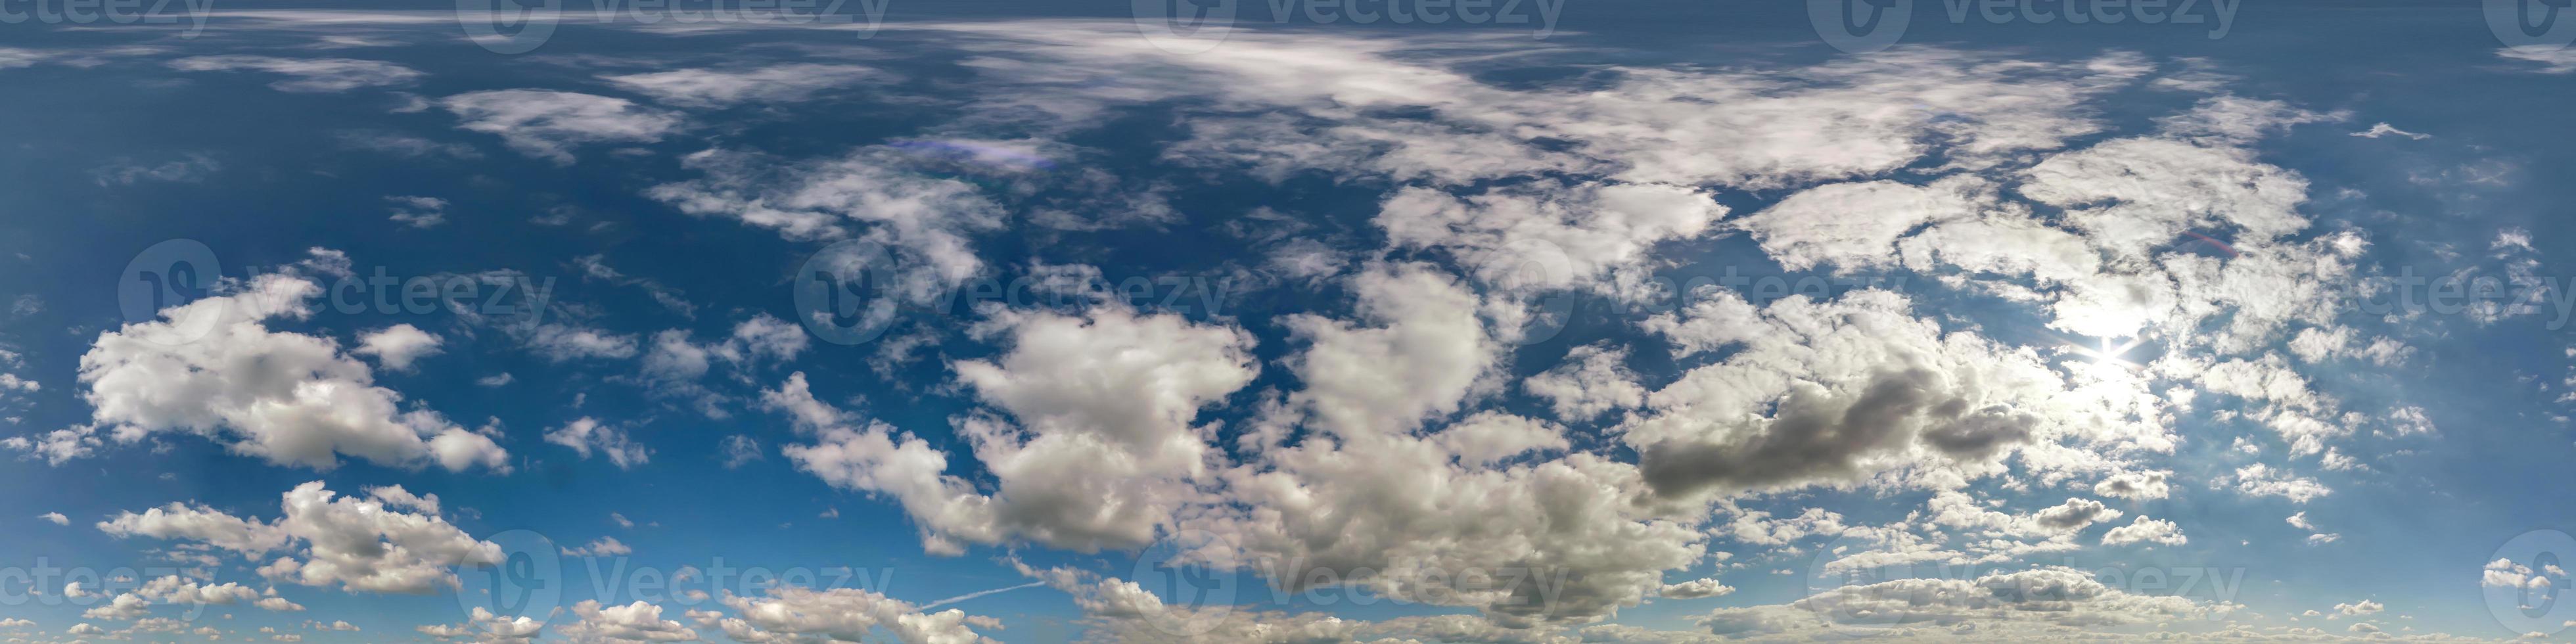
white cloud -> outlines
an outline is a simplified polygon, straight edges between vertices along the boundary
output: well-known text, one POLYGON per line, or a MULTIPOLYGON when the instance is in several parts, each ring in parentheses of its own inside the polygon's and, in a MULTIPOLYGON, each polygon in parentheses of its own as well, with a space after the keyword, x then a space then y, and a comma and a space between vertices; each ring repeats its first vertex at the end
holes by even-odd
POLYGON ((300 320, 310 315, 318 284, 285 272, 259 276, 231 295, 205 298, 163 311, 161 320, 136 323, 100 334, 82 361, 80 376, 96 427, 109 428, 118 442, 131 443, 160 432, 186 432, 223 440, 233 452, 262 457, 273 463, 330 470, 342 454, 389 466, 412 467, 433 463, 454 472, 478 466, 506 471, 508 454, 490 438, 452 423, 437 412, 417 407, 406 411, 402 394, 373 384, 373 372, 326 338, 267 329, 269 320, 300 320))
POLYGON ((824 90, 864 83, 878 83, 897 79, 893 75, 863 66, 807 63, 779 65, 748 69, 685 69, 646 73, 603 76, 605 80, 630 90, 646 94, 664 103, 693 108, 715 108, 750 102, 773 103, 803 101, 824 90))
POLYGON ((571 448, 586 460, 596 451, 622 470, 649 463, 651 451, 643 445, 630 440, 625 429, 604 423, 590 417, 582 417, 543 435, 546 442, 571 448))
POLYGON ((596 600, 584 600, 573 607, 572 611, 579 621, 560 627, 557 632, 570 640, 582 642, 663 642, 698 641, 698 634, 679 621, 661 619, 662 607, 641 601, 622 606, 604 606, 596 600))
POLYGON ((2238 490, 2249 496, 2278 496, 2286 498, 2295 503, 2304 503, 2331 493, 2330 489, 2311 478, 2300 477, 2262 463, 2254 463, 2238 468, 2234 475, 2238 490))
POLYGON ((69 521, 67 517, 57 512, 49 512, 36 517, 42 520, 49 521, 58 525, 68 525, 69 521))
POLYGON ((1547 400, 1559 420, 1574 422, 1591 420, 1615 409, 1634 408, 1642 404, 1646 390, 1636 382, 1638 376, 1625 366, 1626 351, 1603 344, 1579 347, 1569 352, 1563 363, 1547 371, 1521 381, 1524 391, 1547 400))
POLYGON ((2431 135, 2411 132, 2394 127, 2384 121, 2372 125, 2368 130, 2350 133, 2351 136, 2367 138, 2377 138, 2393 135, 2416 140, 2423 140, 2431 137, 2431 135))
POLYGON ((769 588, 765 597, 739 597, 728 592, 721 602, 741 615, 718 622, 728 638, 744 642, 789 641, 798 636, 855 642, 870 636, 873 629, 882 628, 904 644, 982 644, 994 641, 977 634, 972 628, 998 628, 1000 623, 955 609, 925 614, 911 604, 867 590, 851 588, 820 590, 791 586, 769 588))
POLYGON ((908 158, 895 148, 879 146, 859 149, 842 158, 788 162, 748 153, 708 150, 686 156, 682 165, 706 174, 703 178, 657 186, 647 193, 690 215, 731 217, 797 240, 855 238, 882 245, 893 257, 838 257, 834 260, 865 263, 871 271, 893 271, 890 292, 920 303, 982 271, 983 261, 972 250, 968 234, 1000 227, 1005 211, 968 181, 914 173, 904 168, 908 158), (872 264, 892 260, 893 266, 872 264))
POLYGON ((1212 428, 1193 424, 1199 410, 1249 382, 1256 373, 1248 354, 1250 335, 1229 327, 1195 324, 1175 315, 1140 315, 1120 305, 1103 304, 1078 316, 1049 312, 1000 311, 974 330, 980 336, 1006 338, 1010 350, 995 360, 961 361, 951 366, 979 399, 1010 416, 976 412, 955 421, 999 486, 991 496, 977 494, 965 480, 945 474, 947 458, 910 435, 897 436, 883 423, 853 417, 813 398, 801 372, 764 397, 770 408, 788 412, 819 444, 790 444, 783 450, 798 466, 838 486, 895 496, 916 520, 933 552, 955 552, 959 541, 991 544, 1018 537, 1083 551, 1144 545, 1193 492, 1188 482, 1205 476, 1212 428))
POLYGON ((2496 53, 2503 58, 2538 63, 2543 66, 2529 71, 2546 74, 2563 74, 2576 73, 2576 48, 2561 46, 2539 45, 2527 45, 2499 49, 2496 53))
POLYGON ((580 548, 561 548, 561 554, 565 556, 580 557, 601 557, 622 556, 632 554, 632 549, 613 537, 607 537, 603 536, 580 548))
POLYGON ((359 347, 351 351, 352 354, 374 356, 384 367, 399 371, 409 371, 414 361, 421 357, 437 354, 441 351, 442 340, 439 336, 425 332, 409 324, 399 324, 362 334, 359 339, 359 347))
POLYGON ((258 568, 263 577, 310 586, 337 586, 350 591, 417 593, 460 587, 453 566, 499 564, 500 546, 475 539, 434 514, 404 512, 379 499, 408 497, 380 493, 377 499, 337 496, 318 481, 300 485, 282 495, 282 517, 269 521, 240 518, 202 506, 173 504, 139 513, 123 512, 97 525, 104 532, 119 539, 140 536, 198 542, 238 554, 256 563, 275 550, 288 552, 258 568))
POLYGON ((635 105, 626 99, 550 90, 515 89, 473 92, 446 97, 439 104, 460 118, 460 129, 499 135, 512 150, 568 166, 574 161, 570 148, 591 143, 656 142, 682 127, 679 116, 635 105))
POLYGON ((252 70, 290 77, 271 83, 270 87, 280 91, 302 93, 334 93, 370 87, 404 85, 413 82, 426 74, 408 67, 384 61, 345 59, 301 59, 248 55, 220 55, 183 58, 168 63, 174 69, 198 72, 252 70))
POLYGON ((390 196, 386 199, 396 205, 390 219, 410 227, 420 229, 433 228, 446 222, 445 209, 448 204, 444 199, 420 196, 390 196))
POLYGON ((2168 545, 2181 545, 2187 542, 2186 538, 2174 523, 2168 521, 2152 519, 2142 515, 2135 518, 2131 524, 2115 528, 2105 533, 2101 542, 2105 545, 2123 545, 2141 542, 2149 542, 2168 545))
POLYGON ((2013 638, 2016 633, 2034 635, 2064 628, 2154 624, 2225 613, 2231 606, 2203 604, 2185 597, 2140 595, 2101 583, 2088 572, 2063 568, 2042 568, 2018 572, 1989 574, 1975 579, 1901 579, 1831 588, 1786 604, 1718 609, 1698 622, 1712 634, 1732 638, 1765 636, 1822 637, 1842 628, 1863 629, 1938 625, 1943 632, 1975 633, 1976 639, 2013 638))

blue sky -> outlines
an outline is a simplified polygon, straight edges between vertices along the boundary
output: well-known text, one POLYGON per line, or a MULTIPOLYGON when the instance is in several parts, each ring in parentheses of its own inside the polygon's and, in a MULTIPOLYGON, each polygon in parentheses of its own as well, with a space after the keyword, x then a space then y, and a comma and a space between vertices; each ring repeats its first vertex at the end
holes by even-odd
POLYGON ((1839 639, 2568 639, 2565 475, 2576 390, 2564 214, 2575 28, 2518 32, 2495 21, 2545 4, 2196 3, 2162 15, 2104 3, 1917 3, 1865 30, 1832 19, 1871 4, 1499 3, 1436 24, 1359 17, 1465 10, 1441 3, 914 3, 892 0, 758 24, 697 20, 655 5, 564 6, 523 31, 471 6, 164 5, 137 24, 50 19, 78 3, 0 3, 0 266, 0 637, 14 641, 1698 642, 1839 639), (1162 12, 1203 6, 1214 21, 1177 31, 1162 12))

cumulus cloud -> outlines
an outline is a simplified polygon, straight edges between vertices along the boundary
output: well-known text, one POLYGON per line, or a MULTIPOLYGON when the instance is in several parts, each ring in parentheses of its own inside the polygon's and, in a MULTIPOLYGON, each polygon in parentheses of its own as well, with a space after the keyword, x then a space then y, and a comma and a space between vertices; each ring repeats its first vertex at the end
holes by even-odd
MULTIPOLYGON (((80 376, 96 427, 107 430, 118 442, 131 443, 164 431, 190 433, 222 441, 232 451, 281 464, 330 470, 346 455, 400 468, 433 464, 455 472, 477 467, 506 471, 508 454, 489 437, 460 426, 434 411, 414 406, 407 411, 403 394, 374 384, 372 371, 329 338, 269 330, 266 323, 308 318, 321 286, 289 272, 257 276, 232 294, 205 298, 164 310, 159 320, 134 323, 99 335, 81 361, 80 376)), ((384 360, 388 350, 406 361, 421 349, 415 344, 406 349, 381 344, 373 354, 384 360)), ((86 451, 65 441, 51 441, 54 455, 86 451)))
POLYGON ((442 339, 408 324, 399 324, 362 334, 359 338, 359 347, 350 352, 356 355, 374 356, 383 367, 399 371, 410 371, 414 360, 441 352, 442 339))
POLYGON ((1627 356, 1625 351, 1608 345, 1587 345, 1570 351, 1561 365, 1522 381, 1522 388, 1529 393, 1547 399, 1558 419, 1571 422, 1590 420, 1615 409, 1632 408, 1642 404, 1646 390, 1636 382, 1637 376, 1623 364, 1627 356))
POLYGON ((742 597, 727 593, 720 602, 736 611, 741 617, 724 618, 717 624, 728 637, 741 642, 790 642, 801 636, 854 642, 870 636, 873 629, 883 628, 904 644, 982 644, 994 641, 975 632, 974 628, 998 629, 999 623, 987 617, 971 616, 956 608, 927 614, 911 604, 867 590, 851 588, 819 590, 793 586, 772 587, 762 597, 742 597))
POLYGON ((2182 545, 2188 541, 2175 524, 2169 521, 2152 519, 2145 516, 2138 516, 2131 524, 2112 529, 2104 535, 2102 541, 2103 545, 2123 545, 2142 542, 2149 542, 2167 545, 2182 545))
MULTIPOLYGON (((431 512, 402 512, 404 506, 418 507, 417 499, 397 488, 378 488, 369 497, 339 496, 317 481, 300 485, 282 495, 281 516, 266 521, 229 515, 201 505, 175 503, 137 513, 124 511, 96 525, 102 532, 117 538, 147 537, 195 542, 237 554, 256 564, 272 553, 285 553, 259 566, 258 572, 269 579, 319 587, 336 586, 349 591, 424 593, 459 587, 454 566, 499 564, 500 546, 476 539, 431 512)), ((289 602, 272 610, 293 608, 289 602)))
POLYGON ((972 442, 975 456, 1000 484, 992 496, 977 494, 961 479, 945 474, 946 457, 876 421, 860 420, 813 398, 801 373, 765 397, 770 407, 787 412, 820 443, 787 446, 784 451, 800 467, 842 487, 892 495, 922 524, 933 550, 955 550, 957 540, 993 544, 1009 535, 1082 550, 1142 546, 1192 492, 1187 482, 1205 476, 1213 429, 1194 423, 1199 410, 1246 384, 1257 374, 1248 355, 1251 336, 1230 327, 1195 324, 1173 314, 1144 315, 1107 303, 1078 315, 1000 310, 974 333, 1005 339, 1011 349, 996 360, 964 360, 951 366, 978 398, 1009 416, 978 413, 957 418, 958 431, 972 442))

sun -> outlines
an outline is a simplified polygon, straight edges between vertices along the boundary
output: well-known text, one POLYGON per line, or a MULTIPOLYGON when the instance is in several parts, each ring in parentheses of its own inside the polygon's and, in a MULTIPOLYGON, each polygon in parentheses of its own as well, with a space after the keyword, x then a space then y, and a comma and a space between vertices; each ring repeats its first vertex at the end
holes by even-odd
POLYGON ((2127 352, 2135 348, 2142 342, 2142 338, 2131 338, 2126 341, 2115 345, 2112 338, 2106 337, 2098 339, 2098 346, 2088 347, 2081 344, 2071 344, 2067 347, 2070 352, 2090 358, 2089 371, 2097 373, 2124 372, 2140 368, 2139 364, 2124 357, 2127 352))

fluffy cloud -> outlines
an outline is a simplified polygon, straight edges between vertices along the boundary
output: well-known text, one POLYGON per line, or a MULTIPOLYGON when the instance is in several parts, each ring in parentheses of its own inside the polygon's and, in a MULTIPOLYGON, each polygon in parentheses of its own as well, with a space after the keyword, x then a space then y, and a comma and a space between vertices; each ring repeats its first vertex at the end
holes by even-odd
POLYGON ((1009 418, 981 412, 958 418, 957 427, 973 443, 975 457, 1000 483, 994 495, 975 494, 963 480, 943 474, 947 457, 874 421, 860 422, 812 397, 801 373, 765 397, 770 407, 787 412, 822 442, 785 447, 788 458, 835 485, 896 496, 923 526, 934 550, 954 550, 954 539, 991 544, 1010 535, 1081 550, 1142 546, 1192 492, 1187 482, 1203 476, 1213 455, 1208 444, 1213 428, 1193 424, 1198 411, 1244 385, 1258 372, 1249 364, 1250 335, 1227 327, 1191 323, 1176 315, 1141 315, 1117 305, 1100 305, 1078 316, 1046 312, 1001 311, 975 330, 979 335, 1005 337, 1011 349, 997 359, 954 363, 959 381, 1009 418))
POLYGON ((460 129, 502 136, 504 144, 521 153, 569 166, 574 160, 570 149, 583 144, 602 143, 656 142, 682 125, 677 115, 638 106, 625 99, 551 90, 512 89, 474 92, 446 97, 439 104, 460 119, 460 129))
MULTIPOLYGON (((267 320, 299 320, 309 316, 320 286, 292 273, 273 273, 256 277, 233 294, 202 299, 163 311, 160 320, 135 323, 101 334, 81 360, 80 376, 96 427, 109 428, 117 441, 131 443, 158 432, 187 432, 225 441, 230 450, 281 464, 332 470, 344 454, 384 465, 407 467, 435 464, 455 472, 477 467, 506 471, 507 455, 491 438, 456 425, 437 412, 415 407, 406 412, 402 394, 373 384, 373 372, 328 338, 267 329, 267 320)), ((48 440, 49 456, 85 452, 87 443, 48 440)))
MULTIPOLYGON (((1695 322, 1658 317, 1648 328, 1683 334, 1680 345, 1698 349, 1714 337, 1743 347, 1723 362, 1694 369, 1647 399, 1650 415, 1630 423, 1622 439, 1638 448, 1642 470, 1658 493, 1678 498, 1734 490, 1784 489, 1816 484, 1847 485, 1886 475, 1933 482, 1997 470, 1997 460, 2023 445, 2067 443, 2115 451, 2163 451, 2172 445, 2153 398, 2136 379, 2083 382, 2051 368, 2033 351, 2002 346, 1974 334, 1947 332, 1910 314, 1910 300, 1892 292, 1870 290, 1823 302, 1792 296, 1753 313, 1731 293, 1717 293, 1718 306, 1694 306, 1686 315, 1713 313, 1734 329, 1694 329, 1695 322)), ((2033 467, 2055 467, 2052 463, 2029 459, 2033 467)))
POLYGON ((415 631, 430 637, 444 639, 462 639, 485 644, 506 644, 530 641, 544 631, 545 622, 527 616, 505 617, 494 614, 484 607, 475 605, 468 615, 468 620, 462 623, 416 626, 415 631))
POLYGON ((740 597, 728 593, 721 602, 741 614, 739 618, 724 618, 718 623, 728 638, 745 643, 794 642, 802 636, 854 642, 868 637, 873 629, 883 628, 905 644, 980 644, 993 641, 978 634, 972 628, 997 628, 1000 624, 990 618, 969 615, 955 608, 926 614, 909 603, 866 590, 849 588, 821 590, 790 586, 770 588, 764 597, 740 597))
POLYGON ((318 481, 300 485, 282 495, 282 517, 267 521, 237 517, 204 507, 176 503, 138 513, 122 512, 96 525, 102 531, 117 538, 148 537, 197 542, 236 553, 256 563, 274 551, 287 553, 258 568, 264 577, 311 586, 337 586, 350 591, 421 593, 459 586, 453 566, 498 564, 502 550, 495 544, 477 540, 434 514, 402 512, 399 508, 419 501, 399 488, 376 488, 368 498, 337 495, 318 481))
POLYGON ((2141 542, 2149 542, 2167 545, 2182 545, 2188 541, 2175 524, 2169 521, 2152 519, 2144 516, 2138 516, 2131 524, 2113 529, 2104 534, 2102 541, 2103 545, 2123 545, 2141 542))
POLYGON ((365 333, 360 336, 358 349, 351 350, 351 354, 374 356, 384 367, 399 371, 409 371, 414 361, 421 357, 438 353, 441 349, 442 339, 408 324, 398 324, 393 326, 365 333))
POLYGON ((1572 350, 1559 366, 1521 381, 1522 387, 1527 393, 1547 399, 1558 418, 1569 422, 1591 420, 1614 409, 1631 408, 1641 404, 1646 390, 1635 382, 1638 377, 1625 366, 1626 352, 1606 345, 1589 345, 1572 350))
POLYGON ((596 600, 584 600, 571 609, 580 620, 556 630, 569 641, 602 644, 619 643, 697 641, 698 634, 679 621, 661 619, 662 607, 641 601, 622 606, 604 606, 596 600))

